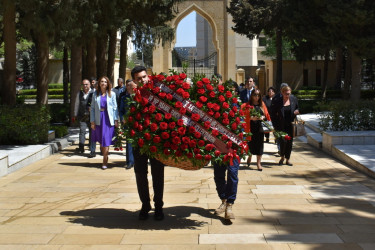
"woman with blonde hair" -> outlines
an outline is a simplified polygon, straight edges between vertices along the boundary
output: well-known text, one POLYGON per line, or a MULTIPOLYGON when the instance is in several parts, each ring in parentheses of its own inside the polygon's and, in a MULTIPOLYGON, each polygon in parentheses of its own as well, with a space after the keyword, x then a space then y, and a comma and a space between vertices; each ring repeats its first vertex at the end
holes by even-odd
POLYGON ((115 134, 115 127, 118 128, 118 121, 119 117, 117 108, 116 95, 112 90, 112 85, 108 77, 103 76, 99 80, 96 90, 93 94, 92 98, 90 115, 90 119, 92 131, 92 141, 100 143, 100 148, 103 155, 103 160, 102 169, 107 169, 108 159, 109 146, 114 144, 112 140, 115 134))

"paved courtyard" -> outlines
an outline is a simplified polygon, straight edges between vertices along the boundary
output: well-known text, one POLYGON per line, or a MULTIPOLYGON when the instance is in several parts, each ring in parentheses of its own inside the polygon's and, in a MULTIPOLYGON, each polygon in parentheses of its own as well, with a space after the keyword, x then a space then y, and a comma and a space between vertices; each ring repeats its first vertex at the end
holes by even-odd
MULTIPOLYGON (((137 217, 140 206, 133 170, 124 170, 124 157, 122 152, 111 152, 109 168, 104 171, 100 169, 101 158, 88 159, 74 154, 74 146, 1 178, 0 183, 0 249, 204 249, 375 249, 375 180, 355 171, 328 155, 304 143, 296 142, 292 156, 293 166, 279 166, 275 144, 266 143, 263 159, 263 172, 249 169, 243 163, 239 173, 240 178, 238 195, 234 208, 236 219, 230 222, 212 213, 220 202, 216 193, 212 168, 208 167, 198 171, 186 171, 170 167, 165 168, 165 191, 164 196, 166 217, 164 221, 155 221, 152 216, 146 221, 139 221, 137 217)), ((252 168, 257 169, 253 163, 252 168)))

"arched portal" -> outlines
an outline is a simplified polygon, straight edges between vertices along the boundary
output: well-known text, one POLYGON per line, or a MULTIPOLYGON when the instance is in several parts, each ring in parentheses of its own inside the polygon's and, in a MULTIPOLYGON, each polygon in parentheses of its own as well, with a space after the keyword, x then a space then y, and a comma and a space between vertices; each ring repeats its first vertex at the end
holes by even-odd
MULTIPOLYGON (((193 11, 205 18, 210 25, 212 30, 212 40, 217 52, 217 72, 222 75, 225 80, 230 78, 235 79, 236 68, 235 47, 235 36, 230 26, 232 25, 231 17, 226 13, 227 1, 225 0, 205 0, 203 1, 184 1, 178 4, 177 9, 179 11, 174 19, 170 22, 170 26, 176 30, 177 27, 180 21, 193 11)), ((159 73, 160 72, 168 72, 171 67, 172 69, 172 49, 176 41, 173 41, 170 45, 166 44, 164 47, 160 44, 155 47, 153 54, 153 72, 159 73)))

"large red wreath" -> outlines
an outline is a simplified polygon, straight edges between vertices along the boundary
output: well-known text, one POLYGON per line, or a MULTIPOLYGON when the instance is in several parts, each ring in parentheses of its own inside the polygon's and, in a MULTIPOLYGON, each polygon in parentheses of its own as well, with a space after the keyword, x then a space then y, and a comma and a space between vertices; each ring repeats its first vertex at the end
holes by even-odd
POLYGON ((150 81, 146 84, 138 87, 129 104, 129 111, 126 115, 126 127, 125 131, 127 139, 135 147, 139 147, 142 153, 160 159, 173 158, 176 163, 188 160, 194 165, 202 166, 209 161, 224 163, 231 162, 235 159, 244 158, 247 153, 247 144, 242 140, 249 135, 242 131, 246 125, 242 119, 243 113, 239 106, 237 97, 233 95, 230 82, 215 86, 208 78, 201 78, 191 85, 186 82, 186 74, 182 73, 169 76, 159 75, 150 76, 150 81))

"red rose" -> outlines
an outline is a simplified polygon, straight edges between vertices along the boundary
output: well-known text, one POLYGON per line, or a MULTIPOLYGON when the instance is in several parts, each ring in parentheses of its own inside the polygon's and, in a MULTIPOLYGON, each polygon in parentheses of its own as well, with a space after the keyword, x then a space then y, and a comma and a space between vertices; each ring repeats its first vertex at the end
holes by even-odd
POLYGON ((285 135, 284 139, 285 137, 285 140, 291 140, 292 139, 289 135, 285 135))
POLYGON ((207 144, 205 148, 205 150, 210 151, 214 148, 214 145, 212 144, 207 144))
POLYGON ((175 153, 176 156, 178 157, 182 156, 182 152, 179 150, 178 149, 175 153))
POLYGON ((149 112, 152 113, 156 110, 156 107, 153 105, 152 104, 149 108, 149 112))
POLYGON ((138 142, 139 147, 143 147, 144 143, 144 141, 141 137, 140 139, 139 137, 138 142))
POLYGON ((176 137, 177 136, 178 138, 179 134, 177 131, 172 131, 171 133, 171 137, 176 137))
POLYGON ((186 136, 182 137, 182 142, 185 144, 189 144, 190 142, 190 138, 186 136))
POLYGON ((214 112, 215 111, 219 111, 220 110, 220 106, 219 105, 215 103, 213 107, 214 112))
POLYGON ((194 140, 190 140, 189 144, 190 148, 195 148, 196 146, 196 141, 194 140))
POLYGON ((200 116, 199 114, 198 114, 192 114, 191 118, 192 120, 197 122, 198 120, 199 122, 200 116))
POLYGON ((225 97, 222 95, 220 95, 218 99, 219 99, 220 102, 224 102, 225 101, 225 97))
POLYGON ((176 87, 176 85, 174 84, 170 84, 169 87, 170 89, 174 90, 176 87))
POLYGON ((230 119, 223 119, 222 122, 223 125, 228 125, 230 121, 228 120, 230 119))
POLYGON ((148 113, 148 107, 144 107, 142 111, 142 113, 148 113))
POLYGON ((235 113, 231 110, 229 113, 230 118, 231 117, 234 117, 235 115, 235 113))
POLYGON ((232 93, 230 91, 226 91, 225 95, 226 95, 227 98, 231 98, 232 97, 232 93))
POLYGON ((209 109, 213 109, 214 105, 215 104, 209 102, 208 101, 207 106, 209 109))
POLYGON ((158 74, 160 75, 156 75, 156 79, 159 81, 163 81, 165 79, 164 75, 158 74))
POLYGON ((184 127, 179 127, 178 130, 179 135, 182 135, 180 136, 185 135, 186 131, 186 128, 184 127))
POLYGON ((161 92, 158 94, 161 99, 164 99, 165 98, 167 94, 165 92, 161 92))
POLYGON ((209 94, 210 97, 213 98, 216 96, 215 92, 211 91, 209 94))
POLYGON ((190 152, 186 154, 188 158, 193 158, 193 154, 190 152))
POLYGON ((210 82, 211 81, 207 78, 202 78, 202 82, 205 84, 209 84, 210 82))
POLYGON ((181 144, 180 146, 181 150, 185 150, 189 147, 188 144, 181 144))
POLYGON ((163 152, 165 155, 169 155, 170 153, 169 149, 165 148, 163 151, 163 152))
POLYGON ((168 141, 164 143, 164 148, 170 148, 171 146, 170 142, 168 141))
POLYGON ((179 145, 181 142, 180 138, 178 137, 173 137, 172 139, 172 143, 175 145, 179 145))
POLYGON ((224 109, 228 109, 229 108, 229 104, 226 102, 225 101, 222 105, 222 106, 224 109))
POLYGON ((228 140, 228 137, 225 135, 223 135, 222 138, 222 140, 226 140, 224 141, 228 140))
POLYGON ((186 90, 190 89, 190 84, 189 84, 185 82, 182 84, 182 88, 186 90))
POLYGON ((238 124, 234 122, 234 124, 233 122, 231 126, 232 130, 236 130, 238 126, 238 124))
POLYGON ((133 125, 133 128, 136 129, 139 125, 140 124, 136 121, 133 125))
POLYGON ((176 123, 175 122, 171 122, 168 124, 168 128, 172 130, 176 127, 176 123))
POLYGON ((174 97, 170 94, 168 94, 167 93, 166 98, 171 101, 173 98, 174 97))
POLYGON ((131 115, 128 119, 128 122, 131 123, 135 120, 134 119, 131 115))
POLYGON ((198 148, 194 148, 193 150, 194 154, 200 154, 201 152, 202 151, 198 148))
POLYGON ((196 154, 195 157, 197 159, 202 159, 203 158, 201 154, 196 154))
POLYGON ((132 131, 131 129, 130 134, 132 137, 135 135, 135 131, 133 130, 132 131))
POLYGON ((199 99, 202 103, 205 103, 207 100, 208 99, 204 96, 200 96, 199 99))
POLYGON ((206 88, 208 91, 213 91, 213 89, 214 89, 212 85, 208 84, 207 83, 206 88))
POLYGON ((156 123, 152 123, 150 126, 150 128, 151 132, 155 132, 158 128, 157 124, 156 123))
POLYGON ((168 128, 168 124, 165 122, 161 122, 159 126, 161 130, 166 130, 168 128))
POLYGON ((137 131, 142 131, 143 130, 143 126, 140 124, 139 124, 137 129, 139 130, 137 131))
POLYGON ((214 111, 211 110, 207 112, 209 114, 207 115, 213 116, 214 115, 214 111))
POLYGON ((157 152, 157 150, 156 146, 151 146, 150 149, 151 152, 153 153, 157 152))
POLYGON ((238 117, 236 117, 235 121, 238 123, 240 123, 241 119, 238 117))
POLYGON ((219 92, 223 93, 225 88, 224 87, 223 85, 220 85, 216 88, 218 88, 219 92))
POLYGON ((214 129, 213 131, 212 129, 212 135, 215 136, 215 137, 219 135, 219 134, 218 130, 214 129))
POLYGON ((142 98, 141 104, 142 106, 146 106, 148 103, 148 99, 146 98, 142 98))
POLYGON ((178 145, 174 144, 171 144, 171 149, 176 150, 178 149, 178 145))
POLYGON ((144 136, 145 139, 147 140, 151 140, 151 135, 149 133, 145 133, 144 136))
POLYGON ((165 140, 169 138, 169 133, 165 132, 162 132, 161 137, 161 138, 165 140))
POLYGON ((219 112, 216 112, 214 117, 216 118, 214 119, 217 119, 221 116, 219 112))
POLYGON ((158 112, 155 116, 155 120, 160 122, 162 119, 162 115, 159 113, 158 112))
POLYGON ((149 119, 145 119, 143 123, 143 126, 147 128, 149 126, 150 122, 150 120, 149 119))
POLYGON ((182 103, 179 101, 178 100, 175 104, 176 109, 177 108, 181 108, 182 107, 182 103))
POLYGON ((238 137, 241 139, 243 139, 243 134, 242 131, 239 135, 238 133, 238 137))
POLYGON ((222 116, 225 120, 226 119, 228 118, 228 114, 227 113, 223 113, 222 116))
POLYGON ((186 74, 184 73, 180 73, 179 76, 181 80, 182 78, 182 80, 186 78, 186 74))
POLYGON ((172 76, 167 76, 166 79, 167 83, 168 82, 174 81, 173 80, 172 76))
POLYGON ((177 94, 182 95, 184 92, 185 91, 181 88, 179 88, 176 92, 177 94))
POLYGON ((173 80, 175 81, 179 80, 179 76, 177 75, 172 75, 173 80))
POLYGON ((229 141, 227 144, 227 148, 232 148, 232 141, 229 141))
POLYGON ((234 97, 233 99, 232 97, 232 103, 237 103, 238 101, 238 99, 234 97))
POLYGON ((153 141, 156 145, 158 143, 162 140, 161 139, 157 134, 155 137, 154 135, 153 141))
POLYGON ((183 115, 186 114, 187 109, 186 111, 186 109, 182 107, 181 109, 180 107, 179 113, 183 115))
POLYGON ((241 127, 245 129, 247 128, 247 127, 246 123, 241 123, 241 127))
POLYGON ((201 147, 203 147, 205 145, 205 141, 203 140, 199 140, 198 142, 198 146, 201 147))
POLYGON ((185 82, 183 80, 179 79, 177 81, 176 79, 176 84, 182 86, 182 84, 185 82))
POLYGON ((184 124, 182 119, 179 119, 177 122, 178 127, 179 126, 183 126, 184 124))
POLYGON ((220 156, 221 152, 218 150, 215 151, 215 155, 216 157, 220 156))
POLYGON ((155 87, 152 91, 155 95, 156 94, 160 92, 160 88, 159 87, 155 87))
POLYGON ((199 132, 195 132, 194 135, 195 138, 199 139, 201 137, 201 133, 199 132))
POLYGON ((233 106, 232 108, 233 112, 237 112, 238 110, 237 106, 233 106))
POLYGON ((142 117, 140 113, 137 113, 135 117, 137 121, 138 120, 141 120, 142 117))
POLYGON ((199 88, 197 91, 197 93, 202 95, 203 94, 205 93, 205 89, 203 88, 199 88))
POLYGON ((201 102, 197 101, 195 105, 200 109, 204 106, 203 105, 201 102))
POLYGON ((204 127, 207 129, 209 129, 211 127, 211 123, 209 121, 205 121, 204 123, 204 127))
POLYGON ((183 92, 182 96, 183 96, 184 99, 188 99, 190 96, 191 95, 187 92, 183 92))
POLYGON ((210 161, 212 157, 209 155, 205 155, 205 159, 206 161, 210 161))
POLYGON ((194 131, 196 131, 194 127, 191 126, 187 129, 189 129, 189 133, 193 133, 192 134, 196 132, 194 131))

